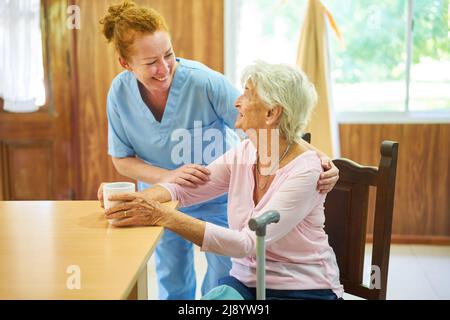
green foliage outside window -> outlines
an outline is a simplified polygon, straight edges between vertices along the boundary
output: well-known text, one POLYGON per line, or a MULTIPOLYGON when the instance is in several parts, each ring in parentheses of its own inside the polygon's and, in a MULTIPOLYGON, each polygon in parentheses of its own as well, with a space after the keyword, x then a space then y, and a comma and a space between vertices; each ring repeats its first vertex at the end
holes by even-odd
MULTIPOLYGON (((322 0, 324 4, 333 15, 342 33, 345 45, 344 47, 332 39, 333 64, 334 80, 338 83, 346 83, 391 81, 405 79, 406 52, 407 0, 385 0, 381 1, 365 0, 322 0)), ((416 0, 414 3, 413 64, 419 64, 423 58, 435 60, 450 60, 450 23, 449 12, 450 0, 416 0)), ((307 4, 307 0, 258 0, 257 4, 265 22, 264 27, 264 34, 270 35, 274 33, 274 16, 282 16, 287 26, 285 38, 296 43, 307 4)))

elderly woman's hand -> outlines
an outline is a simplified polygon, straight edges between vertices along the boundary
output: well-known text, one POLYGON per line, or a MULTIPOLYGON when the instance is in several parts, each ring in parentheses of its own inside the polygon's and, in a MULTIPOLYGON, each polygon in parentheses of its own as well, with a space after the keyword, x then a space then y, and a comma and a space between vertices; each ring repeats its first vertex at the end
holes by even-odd
POLYGON ((109 200, 116 201, 124 201, 124 203, 120 204, 105 211, 105 215, 107 219, 118 219, 113 222, 112 225, 117 227, 138 226, 147 226, 162 225, 161 222, 163 218, 167 213, 165 207, 158 202, 153 200, 146 193, 136 192, 138 193, 124 194, 111 196, 109 200))
POLYGON ((328 157, 324 156, 320 157, 324 172, 321 174, 317 187, 320 193, 327 193, 331 191, 333 189, 339 178, 339 170, 328 157))

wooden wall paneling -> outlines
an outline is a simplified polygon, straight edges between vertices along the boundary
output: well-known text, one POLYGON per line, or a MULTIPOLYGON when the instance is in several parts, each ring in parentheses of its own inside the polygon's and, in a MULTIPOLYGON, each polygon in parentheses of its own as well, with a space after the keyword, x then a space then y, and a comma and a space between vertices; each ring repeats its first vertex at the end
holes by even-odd
POLYGON ((438 212, 443 217, 434 222, 432 226, 434 235, 450 235, 450 124, 446 125, 442 124, 437 126, 437 129, 434 133, 433 141, 430 152, 428 155, 428 162, 430 163, 429 174, 432 178, 428 191, 432 196, 430 205, 432 205, 431 212, 438 212))
POLYGON ((5 181, 7 182, 7 190, 9 190, 9 200, 45 200, 54 199, 52 184, 53 175, 52 156, 52 141, 30 141, 28 142, 6 142, 4 145, 4 159, 8 176, 5 181))
MULTIPOLYGON (((107 132, 106 99, 112 79, 122 71, 112 44, 107 44, 101 32, 101 27, 98 21, 103 17, 109 5, 120 1, 102 0, 77 0, 73 2, 81 8, 81 29, 74 31, 76 39, 76 50, 75 54, 76 66, 78 107, 76 117, 72 122, 77 139, 80 165, 78 174, 80 179, 78 193, 78 199, 95 199, 98 186, 101 181, 108 181, 129 180, 119 175, 115 170, 107 153, 107 132)), ((169 26, 176 55, 181 57, 200 61, 218 71, 223 71, 223 0, 141 0, 136 3, 150 6, 159 11, 166 19, 169 26)))
POLYGON ((429 243, 434 241, 438 243, 450 243, 450 129, 450 125, 446 124, 341 124, 340 129, 342 157, 347 157, 363 164, 375 165, 379 158, 379 146, 382 140, 394 140, 399 142, 399 152, 393 226, 393 241, 410 243, 415 242, 429 243))
POLYGON ((112 79, 122 70, 117 60, 113 45, 108 45, 101 32, 99 21, 106 11, 109 4, 118 1, 102 1, 80 0, 75 2, 81 8, 81 29, 74 31, 76 35, 76 58, 78 86, 78 104, 76 114, 73 124, 78 140, 79 159, 80 163, 78 175, 80 180, 77 199, 96 199, 97 189, 100 182, 124 180, 115 170, 107 153, 107 131, 106 98, 112 79))
POLYGON ((72 49, 72 31, 67 26, 67 19, 68 15, 67 10, 69 3, 67 0, 44 0, 45 18, 45 28, 44 32, 46 45, 45 52, 48 63, 48 78, 51 80, 48 82, 49 112, 53 127, 52 143, 51 157, 53 174, 52 187, 55 200, 72 199, 74 196, 74 172, 71 165, 73 161, 71 146, 71 132, 72 134, 71 117, 72 106, 71 99, 71 86, 70 84, 73 80, 73 74, 70 60, 72 49))
POLYGON ((430 155, 433 164, 431 168, 431 175, 439 177, 438 181, 432 181, 436 184, 433 191, 436 195, 435 201, 433 204, 435 211, 442 212, 445 219, 443 219, 436 224, 436 234, 443 234, 447 235, 450 231, 450 140, 450 125, 439 125, 436 134, 436 138, 437 142, 430 155), (446 199, 446 201, 438 202, 442 199, 446 199))
POLYGON ((9 198, 9 195, 6 193, 7 189, 5 186, 7 184, 6 177, 7 176, 6 165, 5 156, 4 145, 0 140, 0 201, 3 201, 9 198))
MULTIPOLYGON (((80 142, 80 136, 78 129, 80 128, 79 123, 80 118, 79 115, 79 87, 77 51, 77 47, 78 43, 77 38, 78 31, 74 29, 71 33, 71 50, 68 58, 70 62, 70 73, 71 77, 70 86, 71 113, 70 118, 71 130, 70 138, 71 162, 72 180, 71 199, 80 199, 81 195, 82 182, 81 175, 80 142)), ((69 5, 76 5, 76 1, 69 0, 69 5)))
POLYGON ((224 68, 224 35, 223 31, 224 19, 224 5, 223 0, 142 0, 136 2, 153 8, 159 12, 165 17, 166 21, 169 26, 176 55, 184 58, 197 60, 207 65, 216 71, 223 72, 224 68))

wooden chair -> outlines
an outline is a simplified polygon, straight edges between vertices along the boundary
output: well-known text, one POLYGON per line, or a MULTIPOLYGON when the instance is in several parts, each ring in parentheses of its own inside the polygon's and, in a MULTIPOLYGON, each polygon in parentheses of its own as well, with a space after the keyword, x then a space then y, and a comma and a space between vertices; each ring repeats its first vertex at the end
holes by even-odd
POLYGON ((311 133, 305 133, 302 137, 302 139, 309 143, 311 143, 311 133))
POLYGON ((340 279, 346 293, 368 299, 385 300, 388 274, 395 185, 398 148, 398 142, 383 141, 381 145, 381 158, 378 167, 362 166, 348 159, 337 159, 332 161, 339 168, 339 180, 334 188, 327 196, 325 203, 325 214, 326 218, 325 229, 328 235, 330 244, 335 252, 340 272, 340 279), (375 204, 373 239, 371 282, 369 287, 362 284, 366 238, 366 230, 368 214, 369 186, 375 186, 377 190, 375 204))

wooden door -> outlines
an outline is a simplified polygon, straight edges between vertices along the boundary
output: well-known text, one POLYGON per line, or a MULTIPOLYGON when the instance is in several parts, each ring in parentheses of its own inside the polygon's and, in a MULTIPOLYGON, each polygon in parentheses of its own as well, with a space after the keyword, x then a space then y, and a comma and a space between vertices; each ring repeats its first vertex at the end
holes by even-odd
POLYGON ((71 31, 66 27, 67 9, 67 0, 43 0, 41 6, 41 23, 44 57, 44 64, 46 84, 46 105, 36 112, 22 114, 5 112, 0 107, 0 200, 27 200, 70 199, 74 197, 73 180, 73 172, 71 165, 72 152, 70 115, 72 110, 70 85, 72 76, 70 62, 71 42, 71 31))

